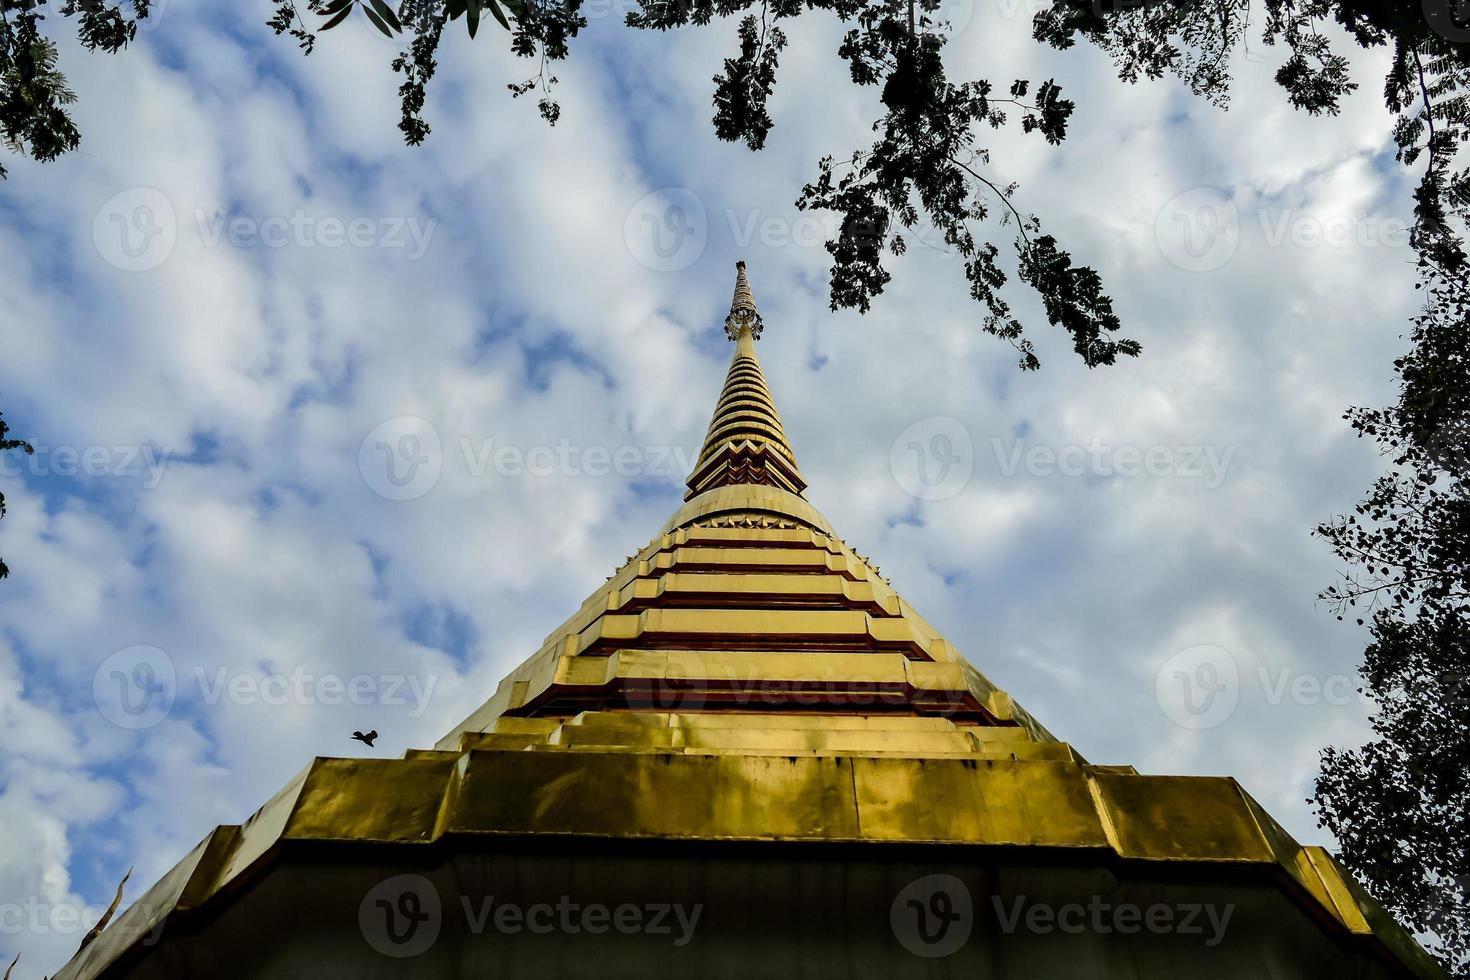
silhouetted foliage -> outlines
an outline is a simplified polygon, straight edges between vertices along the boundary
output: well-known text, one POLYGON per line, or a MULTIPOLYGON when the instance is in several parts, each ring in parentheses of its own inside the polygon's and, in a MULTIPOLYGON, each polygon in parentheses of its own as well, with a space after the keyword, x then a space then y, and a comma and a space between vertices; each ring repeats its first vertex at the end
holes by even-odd
MULTIPOLYGON (((879 87, 885 115, 874 124, 878 141, 840 162, 822 159, 817 178, 803 188, 798 207, 831 210, 839 219, 839 233, 826 247, 832 258, 830 306, 867 311, 891 278, 881 262, 885 253, 903 254, 911 238, 931 229, 963 259, 971 295, 986 308, 983 328, 1016 346, 1023 369, 1040 366, 1035 348, 1002 292, 1009 279, 1008 262, 979 226, 986 222, 1012 230, 1015 274, 1036 291, 1049 322, 1066 330, 1083 362, 1094 367, 1140 353, 1138 343, 1117 337, 1121 325, 1097 272, 1076 264, 1054 237, 1042 234, 1038 217, 1022 213, 1013 202, 1016 186, 988 173, 989 153, 977 143, 978 132, 1015 121, 1053 144, 1062 142, 1073 106, 1053 81, 1015 80, 998 92, 988 81, 950 82, 941 57, 949 26, 936 18, 941 0, 642 0, 626 21, 639 30, 670 30, 740 13, 739 49, 714 78, 714 127, 717 137, 761 150, 774 123, 766 107, 787 40, 780 22, 812 10, 830 11, 850 26, 839 51, 855 84, 879 87)), ((384 34, 411 33, 407 50, 392 62, 402 76, 400 128, 409 144, 420 144, 431 132, 423 113, 445 25, 463 17, 472 36, 482 8, 508 29, 513 53, 539 62, 537 75, 507 87, 515 97, 537 91, 541 115, 554 125, 560 113, 546 63, 566 58, 570 42, 586 24, 579 0, 404 0, 391 12, 382 0, 310 0, 303 8, 327 31, 358 9, 384 34)), ((270 25, 311 51, 316 39, 293 0, 272 0, 276 9, 270 25)))
POLYGON ((1451 229, 1451 217, 1459 228, 1470 216, 1470 173, 1452 167, 1457 150, 1470 135, 1470 5, 1466 0, 1262 0, 1053 0, 1052 6, 1034 17, 1033 36, 1060 49, 1083 38, 1110 54, 1125 82, 1174 74, 1199 95, 1222 107, 1229 102, 1229 55, 1249 42, 1254 7, 1265 11, 1260 27, 1265 45, 1284 45, 1289 54, 1275 76, 1291 105, 1315 115, 1335 115, 1357 87, 1349 78, 1349 61, 1321 30, 1333 22, 1346 32, 1350 41, 1366 49, 1387 48, 1392 56, 1382 95, 1385 105, 1397 117, 1393 132, 1400 162, 1413 166, 1423 158, 1425 169, 1416 197, 1415 247, 1446 269, 1464 264, 1461 237, 1451 229))
MULTIPOLYGON (((8 150, 46 163, 79 146, 80 135, 66 107, 77 99, 58 68, 58 50, 55 42, 41 31, 49 12, 72 21, 79 40, 86 49, 117 53, 135 38, 136 20, 148 16, 149 0, 131 0, 127 3, 106 3, 101 0, 62 0, 48 5, 48 0, 0 0, 0 136, 8 150)), ((6 168, 0 163, 0 180, 7 176, 6 168)))
MULTIPOLYGON (((34 450, 30 444, 22 439, 9 437, 10 429, 8 424, 0 412, 0 455, 13 451, 23 452, 28 455, 33 454, 34 450)), ((9 568, 0 557, 0 580, 9 576, 9 568)), ((6 510, 4 493, 0 491, 0 518, 4 517, 6 510)))
MULTIPOLYGON (((826 157, 796 203, 836 212, 840 231, 826 246, 832 257, 831 306, 866 311, 891 279, 882 257, 903 252, 925 224, 962 257, 971 296, 985 308, 984 328, 1016 345, 1025 369, 1039 366, 1035 348, 1004 295, 1012 267, 981 223, 1012 227, 1015 275, 1036 290, 1048 320, 1068 332, 1082 361, 1092 367, 1139 353, 1138 343, 1117 337, 1121 325, 1096 271, 1080 265, 1012 201, 1017 187, 993 174, 978 132, 1018 119, 1023 130, 1060 144, 1074 107, 1055 83, 1016 80, 999 92, 989 81, 951 82, 940 57, 950 29, 938 16, 939 0, 652 0, 641 0, 626 22, 638 29, 667 30, 741 13, 738 51, 713 79, 716 135, 760 149, 774 123, 766 107, 786 38, 780 22, 812 10, 830 11, 849 27, 839 51, 855 85, 878 86, 885 115, 874 123, 877 141, 840 162, 826 157)), ((1261 0, 1263 41, 1289 49, 1276 77, 1293 105, 1312 113, 1335 113, 1353 89, 1347 57, 1334 49, 1319 24, 1335 20, 1358 46, 1392 48, 1393 57, 1384 92, 1385 103, 1399 116, 1394 135, 1405 164, 1429 156, 1417 199, 1416 246, 1447 269, 1464 260, 1448 219, 1470 215, 1470 174, 1450 167, 1456 149, 1470 131, 1464 0, 1261 0)), ((506 86, 515 97, 537 92, 539 112, 554 125, 560 114, 547 64, 568 57, 570 41, 587 25, 578 0, 291 0, 273 0, 269 26, 311 53, 318 35, 357 13, 387 36, 408 35, 408 44, 391 65, 400 75, 401 129, 408 144, 420 144, 431 132, 423 111, 446 24, 461 20, 472 38, 486 16, 506 31, 511 51, 538 64, 535 76, 506 86)), ((1173 73, 1204 98, 1223 106, 1229 99, 1229 56, 1251 38, 1254 0, 1056 0, 1035 17, 1034 36, 1061 49, 1088 39, 1113 56, 1125 81, 1173 73)), ((74 99, 56 65, 56 46, 39 31, 48 0, 0 0, 4 12, 1 123, 10 148, 46 161, 77 145, 79 136, 64 107, 74 99)), ((52 10, 74 20, 86 46, 116 52, 134 36, 134 20, 103 0, 58 0, 52 10)), ((131 0, 134 18, 148 15, 148 0, 131 0)))
POLYGON ((1326 748, 1315 794, 1321 821, 1340 841, 1341 857, 1410 928, 1436 936, 1440 956, 1460 977, 1470 975, 1470 606, 1470 305, 1470 282, 1427 261, 1421 263, 1427 306, 1414 323, 1409 354, 1395 362, 1401 384, 1399 402, 1386 409, 1353 409, 1346 416, 1358 434, 1378 442, 1390 465, 1352 514, 1321 525, 1317 531, 1354 570, 1322 594, 1338 612, 1366 625, 1373 638, 1360 671, 1374 708, 1372 741, 1357 749, 1326 748))

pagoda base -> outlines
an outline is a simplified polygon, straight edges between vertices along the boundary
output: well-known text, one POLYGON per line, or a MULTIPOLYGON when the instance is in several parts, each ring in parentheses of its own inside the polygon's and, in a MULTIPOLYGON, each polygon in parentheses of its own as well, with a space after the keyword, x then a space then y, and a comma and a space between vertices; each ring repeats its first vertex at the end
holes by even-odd
POLYGON ((401 760, 318 759, 244 824, 219 828, 65 967, 57 978, 494 976, 881 977, 1443 977, 1438 965, 1319 848, 1299 846, 1230 778, 1140 776, 1127 767, 1091 766, 1074 759, 952 754, 949 743, 916 741, 905 750, 938 752, 930 758, 847 755, 838 748, 741 748, 593 745, 574 741, 413 753, 401 760))
POLYGON ((216 913, 179 918, 139 945, 111 974, 136 980, 170 980, 183 976, 259 978, 530 977, 848 978, 961 977, 1116 978, 1376 978, 1403 975, 1397 966, 1374 958, 1370 944, 1331 934, 1308 908, 1288 898, 1271 876, 1223 866, 1207 877, 1121 863, 1113 867, 1016 860, 976 849, 940 847, 501 838, 436 848, 433 860, 404 861, 401 848, 303 845, 286 848, 271 872, 216 913))

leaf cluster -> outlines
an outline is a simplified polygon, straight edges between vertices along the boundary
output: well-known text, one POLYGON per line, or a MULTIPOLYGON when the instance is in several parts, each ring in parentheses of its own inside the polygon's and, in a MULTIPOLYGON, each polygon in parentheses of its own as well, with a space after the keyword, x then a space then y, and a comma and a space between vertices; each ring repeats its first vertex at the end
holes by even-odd
MULTIPOLYGON (((65 0, 51 5, 45 0, 0 0, 0 139, 9 151, 47 163, 80 145, 80 134, 68 109, 77 99, 58 66, 58 45, 42 31, 50 13, 70 21, 83 47, 116 54, 135 38, 136 20, 148 16, 149 0, 133 0, 125 5, 94 0, 65 0)), ((9 174, 0 163, 0 180, 9 174)))
MULTIPOLYGON (((1043 234, 1037 216, 1022 213, 1013 200, 1017 187, 992 172, 979 133, 1013 123, 1055 145, 1062 142, 1074 107, 1054 81, 1015 80, 998 90, 988 81, 951 82, 941 56, 950 31, 939 15, 939 0, 643 0, 626 17, 634 29, 664 31, 710 24, 714 19, 739 16, 738 49, 713 78, 713 127, 718 138, 761 150, 774 124, 769 105, 787 35, 782 23, 813 10, 830 11, 849 27, 838 51, 855 85, 878 87, 885 114, 872 125, 877 140, 838 165, 829 156, 818 163, 818 176, 804 187, 796 206, 835 212, 840 232, 825 246, 831 257, 831 306, 867 311, 890 280, 883 256, 903 254, 912 241, 932 232, 941 247, 962 255, 970 294, 984 307, 983 329, 1015 345, 1023 368, 1035 369, 1041 361, 1004 289, 1013 277, 1033 289, 1049 322, 1065 330, 1082 362, 1093 368, 1140 352, 1137 342, 1117 337, 1121 324, 1096 270, 1076 264, 1055 237, 1043 234), (999 231, 1013 238, 1009 260, 992 240, 999 231)), ((312 0, 309 8, 332 28, 359 7, 386 34, 406 33, 412 40, 392 65, 403 76, 401 129, 410 145, 421 143, 431 131, 423 112, 445 23, 465 16, 473 36, 480 3, 496 14, 494 0, 403 0, 390 12, 384 0, 312 0)), ((585 25, 578 0, 503 0, 511 51, 540 62, 537 75, 507 87, 515 97, 538 91, 540 113, 552 124, 560 117, 546 65, 568 57, 570 43, 585 25)), ((281 16, 272 25, 283 34, 295 20, 281 16)), ((315 36, 297 39, 309 50, 315 36)))
POLYGON ((1351 569, 1321 594, 1341 618, 1353 615, 1372 635, 1360 672, 1374 707, 1372 740, 1357 749, 1326 748, 1315 793, 1320 822, 1338 838, 1344 863, 1372 886, 1376 896, 1412 929, 1435 936, 1438 953, 1458 976, 1470 974, 1470 664, 1470 282, 1426 258, 1419 263, 1425 304, 1410 333, 1411 352, 1394 362, 1401 386, 1396 404, 1382 409, 1355 408, 1345 415, 1357 434, 1377 442, 1389 466, 1352 513, 1321 524, 1316 531, 1351 569))
MULTIPOLYGON (((0 412, 0 454, 18 450, 28 455, 35 453, 33 447, 24 440, 10 436, 10 427, 0 412)), ((0 558, 0 580, 9 576, 9 567, 0 558)), ((4 494, 0 492, 0 519, 6 514, 6 507, 4 494)))

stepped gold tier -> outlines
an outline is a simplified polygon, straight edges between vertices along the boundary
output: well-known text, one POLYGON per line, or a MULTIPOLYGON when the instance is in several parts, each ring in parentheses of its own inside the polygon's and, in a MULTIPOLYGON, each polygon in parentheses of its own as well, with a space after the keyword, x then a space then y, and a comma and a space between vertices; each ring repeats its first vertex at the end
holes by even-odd
POLYGON ((503 976, 1240 978, 1444 976, 1437 965, 1322 848, 1300 846, 1231 778, 1140 775, 1128 766, 1090 764, 1020 707, 903 600, 870 560, 837 535, 813 505, 754 352, 763 325, 742 262, 726 330, 737 349, 681 508, 470 715, 433 747, 390 760, 318 758, 242 825, 219 827, 66 966, 59 977, 503 976))

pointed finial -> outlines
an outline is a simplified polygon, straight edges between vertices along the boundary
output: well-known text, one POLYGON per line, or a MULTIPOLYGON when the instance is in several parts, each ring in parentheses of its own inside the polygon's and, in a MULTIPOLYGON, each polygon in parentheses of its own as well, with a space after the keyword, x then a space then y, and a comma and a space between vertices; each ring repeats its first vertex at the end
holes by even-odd
POLYGON ((759 338, 763 328, 763 321, 757 309, 747 276, 745 263, 742 259, 736 263, 736 283, 730 312, 725 322, 725 329, 730 340, 734 341, 738 339, 743 328, 748 328, 753 339, 759 338))
POLYGON ((800 496, 807 484, 799 469, 764 378, 754 344, 763 327, 742 261, 737 263, 736 285, 730 313, 725 322, 728 337, 736 343, 731 365, 701 451, 688 478, 686 500, 719 487, 743 485, 767 485, 800 496))

